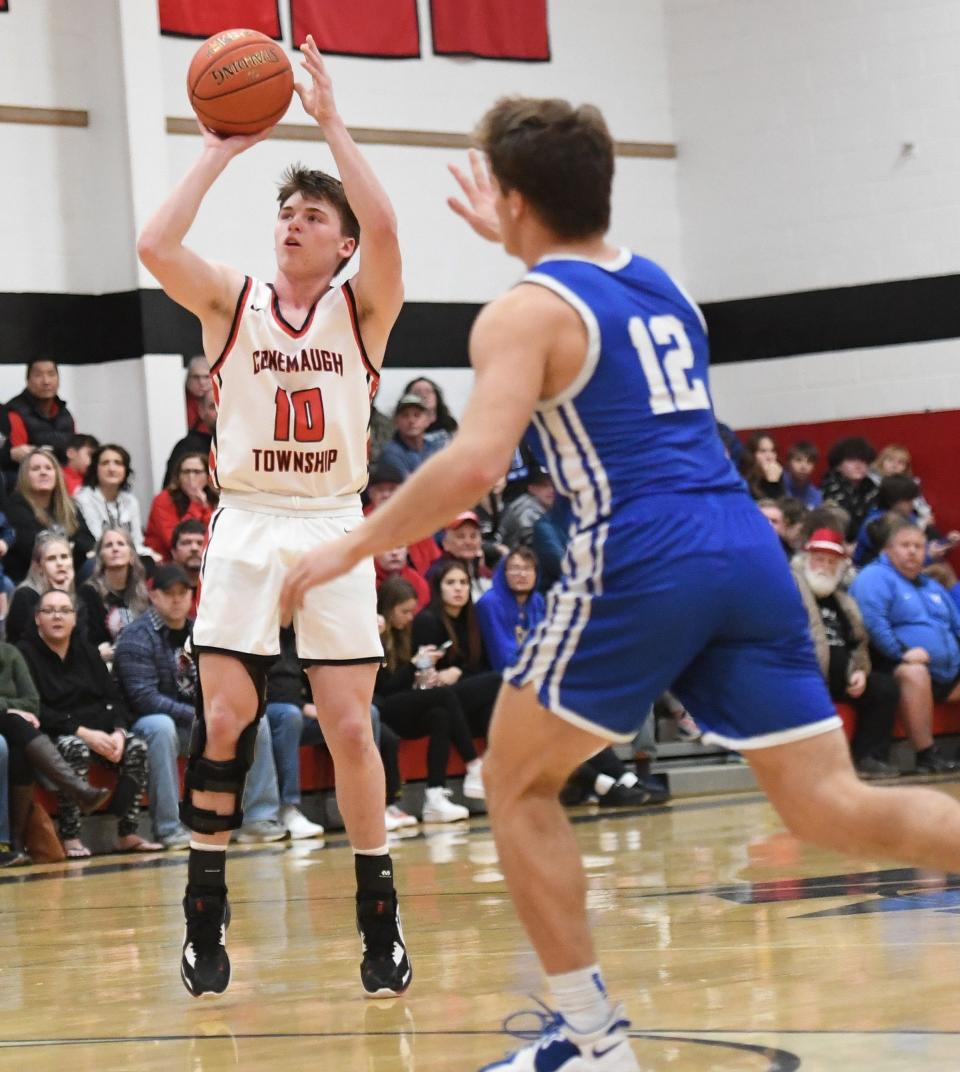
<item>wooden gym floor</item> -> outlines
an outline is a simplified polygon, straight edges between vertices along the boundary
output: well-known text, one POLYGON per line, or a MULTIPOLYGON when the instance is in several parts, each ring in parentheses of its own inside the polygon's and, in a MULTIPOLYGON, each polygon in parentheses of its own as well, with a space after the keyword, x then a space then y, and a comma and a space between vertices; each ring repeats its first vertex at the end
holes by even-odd
MULTIPOLYGON (((366 1002, 359 993, 351 856, 344 839, 233 849, 227 867, 234 916, 228 939, 235 979, 226 996, 198 1001, 187 996, 178 974, 185 853, 130 860, 119 856, 0 873, 3 955, 0 964, 0 1070, 138 1070, 320 1069, 340 1072, 471 1072, 515 1046, 500 1028, 507 1014, 532 1006, 541 978, 506 897, 488 827, 476 818, 468 829, 433 827, 393 843, 415 976, 409 997, 388 1003, 366 1002)), ((672 806, 616 813, 579 810, 573 815, 590 881, 590 907, 609 988, 627 1005, 641 1066, 648 1070, 742 1072, 960 1069, 960 879, 896 869, 884 861, 846 858, 806 849, 784 833, 764 799, 752 794, 684 800, 672 806)), ((946 783, 942 790, 960 797, 960 784, 946 783)))

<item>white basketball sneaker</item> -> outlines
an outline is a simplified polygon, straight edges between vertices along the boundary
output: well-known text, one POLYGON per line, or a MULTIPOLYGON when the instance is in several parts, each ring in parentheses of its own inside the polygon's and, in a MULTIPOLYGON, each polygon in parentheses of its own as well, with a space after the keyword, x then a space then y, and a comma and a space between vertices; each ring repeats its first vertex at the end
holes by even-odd
POLYGON ((500 1061, 485 1066, 479 1072, 642 1072, 631 1048, 627 1032, 630 1024, 625 1018, 622 1006, 616 1006, 607 1024, 591 1034, 583 1035, 574 1032, 558 1013, 548 1021, 542 1034, 527 1046, 509 1055, 500 1061))
POLYGON ((452 802, 450 790, 440 786, 426 788, 421 820, 425 823, 440 823, 453 822, 468 819, 470 814, 467 808, 452 802))

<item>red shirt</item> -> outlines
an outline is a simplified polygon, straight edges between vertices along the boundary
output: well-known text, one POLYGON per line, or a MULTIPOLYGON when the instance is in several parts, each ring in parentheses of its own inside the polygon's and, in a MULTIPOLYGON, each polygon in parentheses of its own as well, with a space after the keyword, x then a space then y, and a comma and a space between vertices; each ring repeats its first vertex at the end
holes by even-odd
POLYGON ((398 573, 388 573, 375 562, 376 584, 378 590, 384 581, 393 576, 397 576, 411 584, 417 595, 417 608, 418 612, 430 602, 430 589, 428 583, 418 572, 407 565, 398 573))
POLYGON ((164 489, 153 500, 144 535, 145 545, 160 554, 165 562, 170 562, 173 531, 179 523, 188 519, 196 519, 208 525, 214 509, 208 504, 202 505, 191 500, 185 513, 180 515, 169 491, 164 489))

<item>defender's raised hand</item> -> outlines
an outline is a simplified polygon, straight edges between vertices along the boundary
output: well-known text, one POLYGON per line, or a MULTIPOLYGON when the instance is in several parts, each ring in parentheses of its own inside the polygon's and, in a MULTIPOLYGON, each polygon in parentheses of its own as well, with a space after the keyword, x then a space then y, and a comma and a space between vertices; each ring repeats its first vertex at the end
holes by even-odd
POLYGON ((451 210, 461 217, 482 237, 490 241, 499 243, 501 239, 499 222, 494 205, 494 191, 487 167, 480 153, 474 149, 470 149, 468 153, 471 175, 467 176, 456 164, 448 164, 448 168, 460 186, 469 203, 466 205, 455 197, 448 198, 447 203, 451 210))
POLYGON ((311 83, 308 87, 299 82, 295 83, 294 88, 298 94, 306 112, 320 124, 335 116, 337 112, 333 94, 332 82, 326 68, 321 55, 311 35, 308 35, 302 47, 303 60, 302 65, 311 78, 311 83))

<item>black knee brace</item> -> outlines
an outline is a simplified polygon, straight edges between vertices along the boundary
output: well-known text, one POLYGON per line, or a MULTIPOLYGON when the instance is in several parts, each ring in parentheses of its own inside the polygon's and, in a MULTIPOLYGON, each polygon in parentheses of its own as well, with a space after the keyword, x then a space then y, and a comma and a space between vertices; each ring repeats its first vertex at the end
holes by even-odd
POLYGON ((203 708, 202 694, 198 682, 197 697, 197 714, 193 725, 184 779, 183 797, 179 809, 181 822, 192 831, 205 834, 212 834, 238 829, 243 823, 242 799, 246 778, 253 761, 259 722, 265 707, 265 700, 267 671, 262 665, 244 663, 256 689, 258 700, 255 719, 239 734, 235 756, 232 760, 216 761, 204 757, 207 736, 203 708), (234 811, 228 815, 221 815, 211 810, 197 807, 193 801, 193 791, 234 794, 234 811))

